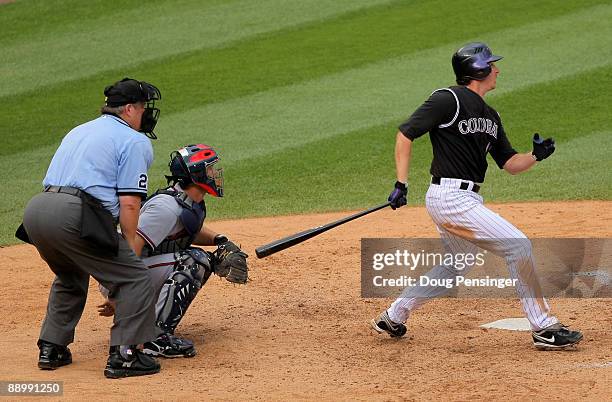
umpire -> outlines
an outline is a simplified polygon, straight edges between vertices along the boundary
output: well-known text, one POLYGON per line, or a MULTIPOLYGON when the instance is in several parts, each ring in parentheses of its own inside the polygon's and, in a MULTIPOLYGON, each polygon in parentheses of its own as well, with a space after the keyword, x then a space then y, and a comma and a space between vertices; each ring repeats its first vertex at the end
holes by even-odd
POLYGON ((44 191, 31 199, 25 209, 23 225, 18 230, 17 237, 32 243, 56 276, 50 289, 47 310, 38 341, 40 351, 38 365, 42 369, 52 369, 72 363, 71 353, 67 346, 74 341, 75 328, 82 314, 86 301, 90 275, 109 289, 117 302, 114 323, 111 329, 110 351, 104 375, 111 378, 159 373, 160 365, 155 359, 141 353, 135 346, 156 338, 155 327, 154 293, 147 268, 133 250, 141 199, 147 195, 147 172, 153 160, 153 151, 150 139, 157 138, 153 132, 159 116, 159 109, 155 107, 155 101, 161 99, 160 91, 154 86, 143 81, 126 78, 104 89, 105 103, 98 118, 76 127, 65 136, 53 157, 43 182, 44 191), (115 230, 118 222, 121 228, 121 236, 115 230))

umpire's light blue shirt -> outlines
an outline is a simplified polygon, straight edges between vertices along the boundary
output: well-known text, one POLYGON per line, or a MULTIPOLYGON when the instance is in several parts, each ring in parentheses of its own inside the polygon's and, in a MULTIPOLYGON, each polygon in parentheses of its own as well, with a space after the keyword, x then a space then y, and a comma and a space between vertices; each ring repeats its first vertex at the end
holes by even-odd
POLYGON ((143 134, 136 131, 120 118, 110 115, 103 115, 98 118, 76 127, 65 136, 53 157, 42 186, 68 186, 78 188, 101 200, 103 204, 115 217, 119 217, 119 195, 123 193, 138 193, 146 197, 148 181, 147 172, 153 161, 153 150, 150 140, 143 134))

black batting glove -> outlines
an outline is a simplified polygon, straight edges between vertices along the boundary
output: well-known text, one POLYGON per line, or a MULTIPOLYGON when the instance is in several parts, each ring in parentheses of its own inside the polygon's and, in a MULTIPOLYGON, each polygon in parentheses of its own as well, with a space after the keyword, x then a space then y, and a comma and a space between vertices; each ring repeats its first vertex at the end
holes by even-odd
POLYGON ((405 184, 398 181, 395 183, 395 187, 389 196, 388 199, 393 210, 401 207, 407 204, 407 196, 408 190, 406 184, 405 184))
POLYGON ((533 148, 532 155, 535 157, 536 161, 541 161, 545 159, 551 155, 555 150, 555 142, 553 138, 542 139, 537 132, 533 137, 533 148))

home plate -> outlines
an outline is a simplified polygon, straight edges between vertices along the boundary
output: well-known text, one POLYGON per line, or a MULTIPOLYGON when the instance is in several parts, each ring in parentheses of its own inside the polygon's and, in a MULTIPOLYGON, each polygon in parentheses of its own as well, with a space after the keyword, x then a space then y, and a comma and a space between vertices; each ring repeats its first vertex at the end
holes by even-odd
POLYGON ((489 328, 509 330, 518 331, 531 331, 531 328, 529 322, 526 318, 506 318, 508 319, 503 319, 481 325, 482 328, 489 328))

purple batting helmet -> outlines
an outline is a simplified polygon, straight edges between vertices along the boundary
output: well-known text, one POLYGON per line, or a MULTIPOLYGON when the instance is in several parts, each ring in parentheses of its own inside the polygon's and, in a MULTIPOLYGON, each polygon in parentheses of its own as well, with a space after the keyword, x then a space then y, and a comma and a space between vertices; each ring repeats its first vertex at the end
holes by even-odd
POLYGON ((452 63, 458 85, 465 85, 471 80, 484 80, 491 72, 491 68, 490 63, 500 60, 502 56, 493 55, 491 50, 485 43, 479 42, 475 42, 464 45, 453 54, 452 63))

